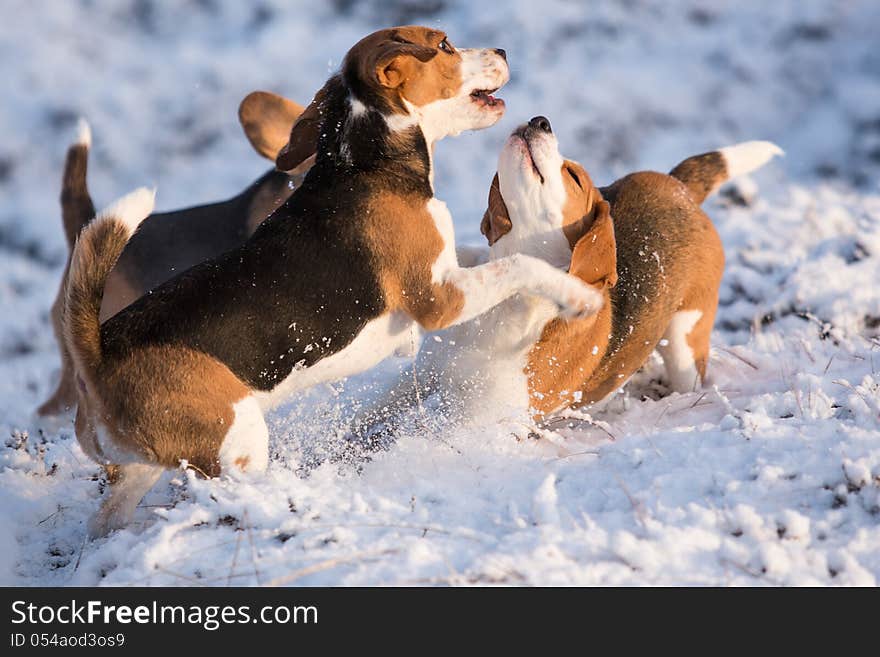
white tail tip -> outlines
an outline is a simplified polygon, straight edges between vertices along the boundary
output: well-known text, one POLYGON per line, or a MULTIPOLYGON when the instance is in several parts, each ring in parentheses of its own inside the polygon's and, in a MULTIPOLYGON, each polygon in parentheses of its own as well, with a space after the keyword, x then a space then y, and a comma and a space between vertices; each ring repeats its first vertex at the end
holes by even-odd
POLYGON ((91 148, 92 136, 90 126, 88 122, 84 118, 80 118, 77 125, 76 145, 83 145, 87 148, 91 148))
POLYGON ((778 145, 768 141, 749 141, 719 149, 725 160, 728 178, 732 178, 749 173, 763 166, 775 156, 784 156, 784 152, 778 145))
POLYGON ((156 189, 152 188, 141 187, 115 201, 100 212, 97 216, 96 221, 114 219, 123 223, 133 233, 142 221, 152 213, 154 208, 156 189))

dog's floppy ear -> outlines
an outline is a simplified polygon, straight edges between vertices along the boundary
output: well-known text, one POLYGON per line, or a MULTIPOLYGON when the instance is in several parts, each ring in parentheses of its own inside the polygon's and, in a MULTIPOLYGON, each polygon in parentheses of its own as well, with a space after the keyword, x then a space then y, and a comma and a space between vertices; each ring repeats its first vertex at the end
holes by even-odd
POLYGON ((255 150, 264 157, 274 161, 283 147, 287 144, 292 127, 304 110, 301 105, 274 93, 263 91, 255 91, 247 95, 239 106, 239 119, 246 136, 255 150))
POLYGON ((496 173, 491 184, 488 199, 488 207, 481 221, 481 232, 487 239, 490 246, 512 229, 512 225, 506 205, 500 191, 498 174, 496 173))
POLYGON ((317 150, 317 144, 323 117, 322 105, 328 93, 329 88, 335 79, 331 78, 315 95, 312 101, 300 115, 291 128, 287 142, 279 151, 276 158, 276 169, 298 175, 313 164, 313 157, 317 150))
POLYGON ((616 253, 616 245, 613 222, 610 212, 610 206, 606 200, 599 200, 596 205, 595 218, 590 228, 578 241, 573 250, 569 272, 587 283, 603 289, 613 287, 618 281, 616 253))
POLYGON ((427 62, 434 58, 438 52, 433 48, 404 41, 389 41, 376 51, 372 65, 376 78, 380 85, 389 88, 397 88, 415 72, 416 62, 427 62))

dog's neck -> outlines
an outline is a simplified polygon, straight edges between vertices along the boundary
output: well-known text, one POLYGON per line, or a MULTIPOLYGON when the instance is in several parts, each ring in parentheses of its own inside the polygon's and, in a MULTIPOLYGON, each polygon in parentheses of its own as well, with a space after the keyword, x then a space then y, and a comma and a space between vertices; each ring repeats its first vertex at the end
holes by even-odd
POLYGON ((567 269, 571 259, 571 249, 561 226, 561 216, 555 221, 546 216, 534 213, 528 209, 508 206, 512 221, 512 229, 490 247, 490 258, 494 260, 516 254, 523 254, 539 258, 560 269, 567 269))
POLYGON ((322 110, 322 125, 317 147, 317 155, 314 169, 323 170, 331 169, 335 174, 379 174, 400 191, 416 191, 433 197, 431 149, 416 121, 411 121, 397 109, 388 107, 387 99, 378 100, 369 94, 362 100, 358 95, 362 90, 352 90, 339 75, 329 89, 322 110), (401 117, 402 121, 388 120, 388 116, 401 117))

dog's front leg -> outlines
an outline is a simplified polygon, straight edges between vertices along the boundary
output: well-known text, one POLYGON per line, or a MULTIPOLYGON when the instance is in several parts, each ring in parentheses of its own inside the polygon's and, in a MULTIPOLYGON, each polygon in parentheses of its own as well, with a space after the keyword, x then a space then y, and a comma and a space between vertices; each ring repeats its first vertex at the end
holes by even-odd
POLYGON ((443 282, 432 286, 433 300, 437 307, 434 314, 429 313, 427 326, 417 315, 417 320, 429 329, 441 328, 469 321, 516 294, 522 292, 546 298, 557 304, 561 309, 561 314, 571 317, 586 316, 598 311, 603 303, 601 294, 577 278, 559 270, 539 259, 521 254, 515 254, 477 267, 467 268, 457 267, 449 270, 443 277, 443 282), (437 317, 441 322, 436 326, 429 326, 431 317, 437 317))

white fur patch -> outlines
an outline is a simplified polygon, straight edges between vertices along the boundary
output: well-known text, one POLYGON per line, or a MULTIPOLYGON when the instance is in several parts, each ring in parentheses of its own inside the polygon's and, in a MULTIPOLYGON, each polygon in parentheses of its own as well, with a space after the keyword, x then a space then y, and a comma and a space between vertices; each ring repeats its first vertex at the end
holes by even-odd
POLYGON ((353 96, 349 96, 349 100, 351 111, 351 117, 358 117, 366 113, 367 109, 366 105, 359 100, 353 96))
POLYGON ((662 356, 671 388, 678 393, 691 392, 699 388, 701 383, 699 373, 696 367, 692 348, 687 341, 688 336, 702 316, 702 312, 698 310, 677 311, 673 316, 664 334, 663 339, 667 344, 658 346, 658 350, 662 356))
POLYGON ((253 396, 248 396, 234 404, 233 409, 235 414, 234 419, 221 445, 218 456, 222 472, 227 473, 231 471, 264 472, 268 464, 268 430, 259 404, 253 396))
MULTIPOLYGON (((383 116, 390 131, 393 132, 399 132, 404 131, 418 124, 418 116, 411 112, 407 114, 402 114, 396 113, 383 116)), ((405 100, 405 105, 410 105, 405 100)))
POLYGON ((83 145, 87 148, 91 148, 92 139, 91 130, 88 122, 83 118, 79 118, 77 125, 77 134, 75 143, 79 145, 83 145))
POLYGON ((732 178, 749 173, 761 167, 775 156, 784 156, 784 151, 774 143, 767 141, 749 141, 719 149, 718 151, 724 157, 728 178, 732 178))
POLYGON ((431 270, 433 283, 438 284, 442 283, 447 273, 458 267, 453 220, 446 204, 435 198, 431 198, 427 204, 427 209, 434 221, 435 226, 443 241, 443 249, 437 259, 432 265, 431 270))
POLYGON ((100 212, 94 221, 96 223, 111 220, 119 221, 129 230, 129 234, 133 234, 141 222, 153 212, 156 190, 141 187, 115 201, 100 212))

